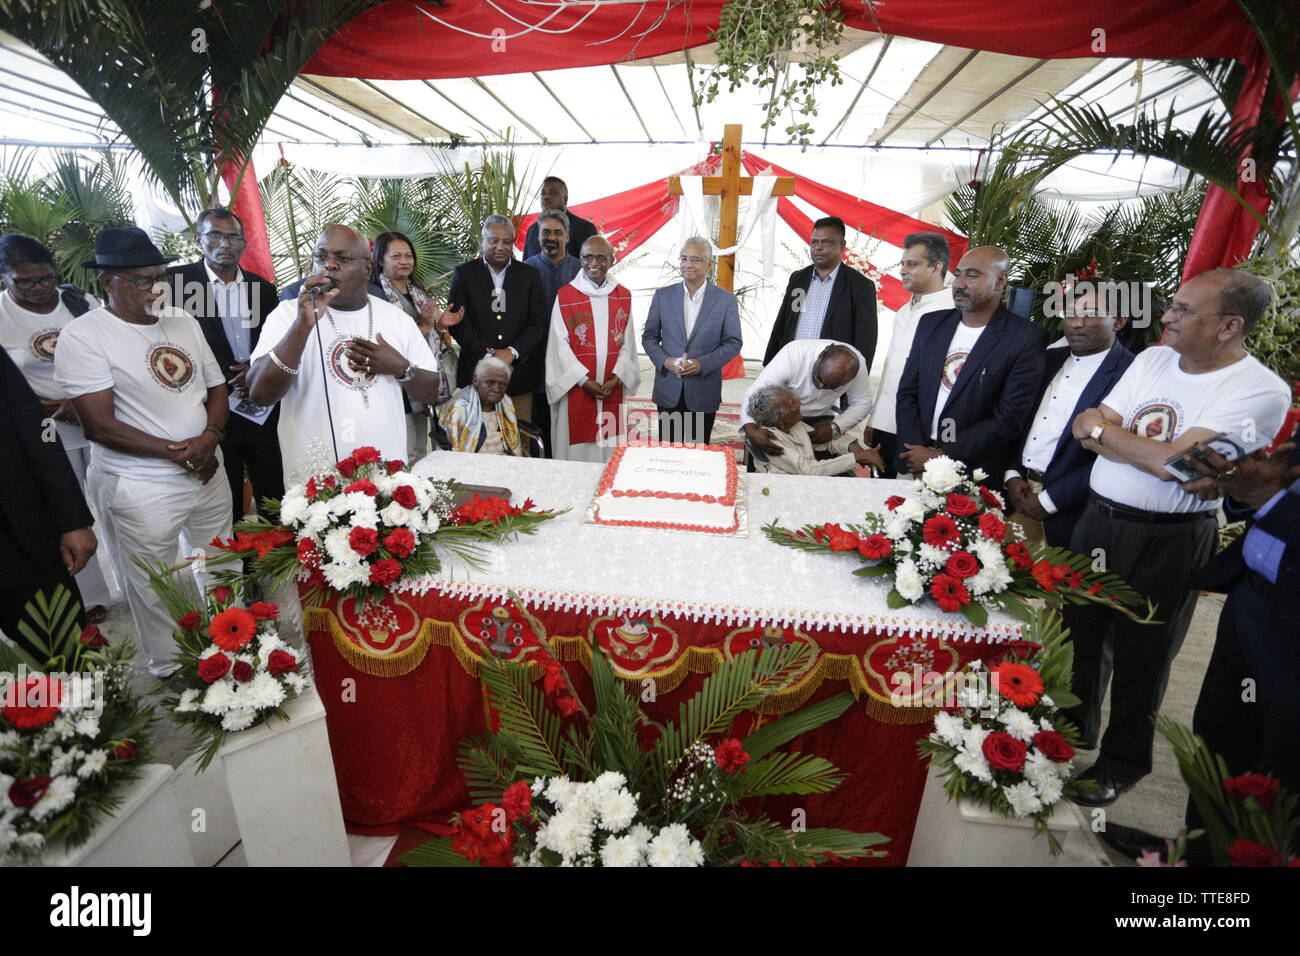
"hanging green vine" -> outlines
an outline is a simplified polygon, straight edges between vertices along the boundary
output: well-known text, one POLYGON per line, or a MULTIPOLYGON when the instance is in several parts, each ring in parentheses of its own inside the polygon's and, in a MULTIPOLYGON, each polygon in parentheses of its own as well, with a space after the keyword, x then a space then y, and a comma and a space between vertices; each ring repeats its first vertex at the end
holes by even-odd
POLYGON ((762 127, 765 131, 777 125, 784 114, 790 122, 784 130, 790 140, 807 149, 814 131, 809 119, 817 114, 817 89, 842 82, 834 50, 843 39, 844 27, 840 6, 820 0, 728 0, 721 12, 719 26, 710 35, 717 43, 717 66, 707 72, 694 94, 695 106, 714 101, 721 91, 734 92, 744 83, 769 90, 762 127))

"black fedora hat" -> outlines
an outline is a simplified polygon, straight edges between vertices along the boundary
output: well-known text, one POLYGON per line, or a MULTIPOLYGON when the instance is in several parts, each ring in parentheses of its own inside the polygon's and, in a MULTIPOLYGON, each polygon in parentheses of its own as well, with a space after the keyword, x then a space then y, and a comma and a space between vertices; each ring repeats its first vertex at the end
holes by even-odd
POLYGON ((82 263, 82 267, 97 269, 132 268, 166 264, 175 261, 178 257, 165 257, 157 248, 144 230, 137 227, 108 227, 100 230, 95 237, 95 259, 82 263))

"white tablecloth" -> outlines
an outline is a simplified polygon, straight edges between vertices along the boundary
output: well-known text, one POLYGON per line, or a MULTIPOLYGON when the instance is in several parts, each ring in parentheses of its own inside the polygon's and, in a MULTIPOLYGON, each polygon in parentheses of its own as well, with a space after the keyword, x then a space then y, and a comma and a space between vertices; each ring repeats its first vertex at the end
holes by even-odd
POLYGON ((911 481, 740 474, 740 482, 748 484, 748 537, 599 526, 583 522, 603 465, 435 451, 417 464, 414 472, 471 483, 509 487, 515 505, 529 497, 542 509, 571 509, 569 513, 540 526, 534 536, 520 536, 495 549, 487 569, 473 569, 452 560, 439 574, 404 584, 397 589, 420 592, 432 589, 457 597, 501 597, 512 590, 526 606, 612 613, 676 614, 690 619, 743 626, 773 623, 811 629, 827 628, 930 633, 950 639, 1001 642, 1019 637, 1019 622, 1003 612, 991 611, 987 627, 976 628, 960 615, 941 612, 931 601, 893 611, 885 604, 889 583, 852 576, 856 561, 840 554, 805 554, 769 542, 760 529, 773 519, 790 529, 814 522, 861 522, 866 511, 883 511, 886 497, 908 491, 911 481))

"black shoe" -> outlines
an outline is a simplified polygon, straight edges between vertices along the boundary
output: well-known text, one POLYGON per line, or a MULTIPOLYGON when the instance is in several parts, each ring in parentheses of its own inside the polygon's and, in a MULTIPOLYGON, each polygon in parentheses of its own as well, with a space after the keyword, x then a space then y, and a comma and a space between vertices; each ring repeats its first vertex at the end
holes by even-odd
POLYGON ((1166 848, 1166 840, 1144 830, 1119 824, 1108 823, 1099 833, 1101 840, 1108 846, 1130 860, 1136 860, 1145 853, 1150 852, 1162 855, 1166 848))
POLYGON ((1092 784, 1074 795, 1072 799, 1077 804, 1089 807, 1104 807, 1113 804, 1121 794, 1134 787, 1137 781, 1122 781, 1094 765, 1081 773, 1075 778, 1073 782, 1092 784))

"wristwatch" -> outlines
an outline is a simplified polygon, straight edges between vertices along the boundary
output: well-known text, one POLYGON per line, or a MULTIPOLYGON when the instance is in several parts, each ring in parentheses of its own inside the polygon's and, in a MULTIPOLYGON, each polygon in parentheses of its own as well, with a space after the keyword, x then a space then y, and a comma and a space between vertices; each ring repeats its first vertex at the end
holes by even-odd
POLYGON ((396 378, 397 383, 405 383, 411 381, 415 376, 418 370, 416 365, 413 363, 409 363, 401 375, 396 378))
POLYGON ((832 440, 838 439, 842 434, 842 430, 838 423, 832 422, 832 440))
POLYGON ((1093 427, 1089 434, 1090 438, 1100 444, 1102 443, 1101 438, 1104 432, 1104 428, 1107 423, 1103 422, 1098 424, 1093 427))

